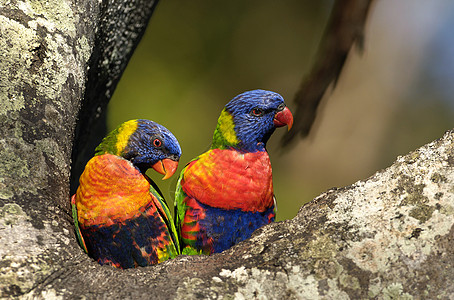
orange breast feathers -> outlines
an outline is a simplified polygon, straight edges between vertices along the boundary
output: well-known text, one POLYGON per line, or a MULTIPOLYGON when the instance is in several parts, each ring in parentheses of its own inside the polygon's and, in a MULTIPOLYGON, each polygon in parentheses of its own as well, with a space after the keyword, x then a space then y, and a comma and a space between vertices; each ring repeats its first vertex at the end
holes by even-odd
POLYGON ((242 153, 232 150, 213 149, 201 155, 197 160, 190 163, 187 167, 184 173, 182 183, 182 188, 187 195, 196 199, 202 203, 215 207, 226 209, 240 209, 244 211, 264 211, 273 205, 273 195, 272 172, 271 165, 267 151, 261 151, 250 153, 242 153))
POLYGON ((146 178, 128 161, 120 157, 109 154, 102 155, 93 157, 87 164, 83 173, 80 178, 80 185, 76 193, 76 204, 78 212, 78 219, 81 224, 86 225, 110 225, 113 221, 120 222, 130 218, 144 210, 144 206, 152 200, 150 192, 150 185, 146 178))

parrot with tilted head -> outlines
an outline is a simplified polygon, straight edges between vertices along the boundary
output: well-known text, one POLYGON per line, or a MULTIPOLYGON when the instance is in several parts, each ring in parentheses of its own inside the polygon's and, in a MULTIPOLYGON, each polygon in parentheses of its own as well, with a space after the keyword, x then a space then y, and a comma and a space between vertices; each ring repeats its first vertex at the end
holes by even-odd
POLYGON ((125 122, 106 136, 97 148, 95 155, 87 164, 79 180, 80 185, 71 200, 74 221, 79 242, 86 252, 101 265, 106 264, 123 269, 156 264, 179 255, 179 243, 172 217, 162 194, 156 185, 145 173, 150 167, 164 175, 165 180, 175 173, 181 153, 179 143, 172 133, 163 126, 149 120, 139 119, 125 122))
POLYGON ((217 253, 229 248, 241 241, 250 237, 253 231, 262 226, 274 221, 276 207, 272 179, 272 171, 269 156, 266 150, 266 143, 276 128, 287 125, 290 130, 293 122, 292 114, 285 104, 283 97, 274 92, 263 90, 253 90, 241 94, 232 99, 221 112, 213 137, 211 148, 188 163, 180 174, 176 189, 175 204, 175 222, 179 234, 182 254, 192 255, 217 253))

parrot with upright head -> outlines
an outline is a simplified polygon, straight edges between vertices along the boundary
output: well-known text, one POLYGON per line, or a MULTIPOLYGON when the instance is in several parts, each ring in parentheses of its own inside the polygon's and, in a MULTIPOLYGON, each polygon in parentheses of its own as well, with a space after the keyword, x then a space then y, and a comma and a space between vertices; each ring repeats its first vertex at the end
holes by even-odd
POLYGON ((97 148, 95 155, 87 164, 79 180, 80 185, 71 200, 74 221, 79 242, 84 249, 90 256, 101 264, 107 264, 122 269, 156 264, 179 255, 179 243, 173 220, 161 192, 156 185, 145 173, 150 167, 160 173, 165 175, 163 179, 167 179, 175 173, 181 153, 179 143, 171 132, 161 125, 148 120, 139 119, 125 122, 106 136, 97 148))
POLYGON ((192 255, 217 253, 229 248, 241 241, 250 237, 253 231, 262 226, 274 221, 276 205, 273 189, 272 172, 269 156, 266 150, 266 144, 276 127, 287 126, 291 128, 293 121, 292 114, 285 104, 283 97, 274 92, 263 90, 253 90, 241 94, 232 99, 221 112, 213 137, 211 148, 188 163, 182 171, 177 184, 175 200, 175 220, 177 229, 180 235, 180 243, 182 254, 192 255))

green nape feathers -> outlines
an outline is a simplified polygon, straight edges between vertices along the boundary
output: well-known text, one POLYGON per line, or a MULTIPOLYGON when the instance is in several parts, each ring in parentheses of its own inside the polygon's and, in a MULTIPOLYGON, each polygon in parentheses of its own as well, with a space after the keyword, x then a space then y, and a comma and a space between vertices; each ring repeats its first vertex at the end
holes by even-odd
POLYGON ((233 118, 231 114, 227 110, 223 109, 219 118, 213 137, 213 142, 211 147, 212 149, 216 148, 223 149, 230 147, 234 147, 237 146, 239 141, 235 132, 235 126, 233 118))
POLYGON ((130 136, 137 130, 138 126, 138 120, 130 120, 125 122, 120 125, 115 129, 108 134, 98 146, 95 150, 95 155, 100 155, 106 153, 110 153, 116 155, 121 156, 128 143, 130 136))

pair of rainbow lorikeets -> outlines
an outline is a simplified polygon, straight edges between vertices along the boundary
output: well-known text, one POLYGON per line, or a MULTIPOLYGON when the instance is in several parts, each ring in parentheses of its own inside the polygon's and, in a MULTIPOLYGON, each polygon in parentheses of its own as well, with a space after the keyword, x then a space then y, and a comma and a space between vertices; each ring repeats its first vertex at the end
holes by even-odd
POLYGON ((176 171, 181 154, 181 150, 177 140, 171 132, 157 123, 143 119, 127 121, 106 136, 96 150, 96 154, 87 164, 81 177, 78 190, 71 200, 76 231, 80 244, 89 255, 100 263, 122 268, 153 265, 181 254, 193 255, 218 253, 249 237, 255 229, 274 221, 276 205, 273 189, 271 164, 265 147, 267 141, 276 128, 287 125, 291 128, 293 121, 292 115, 279 94, 263 90, 253 90, 236 96, 224 107, 218 120, 210 150, 190 161, 181 172, 176 189, 174 222, 162 195, 157 186, 145 173, 150 167, 169 178, 176 171))

